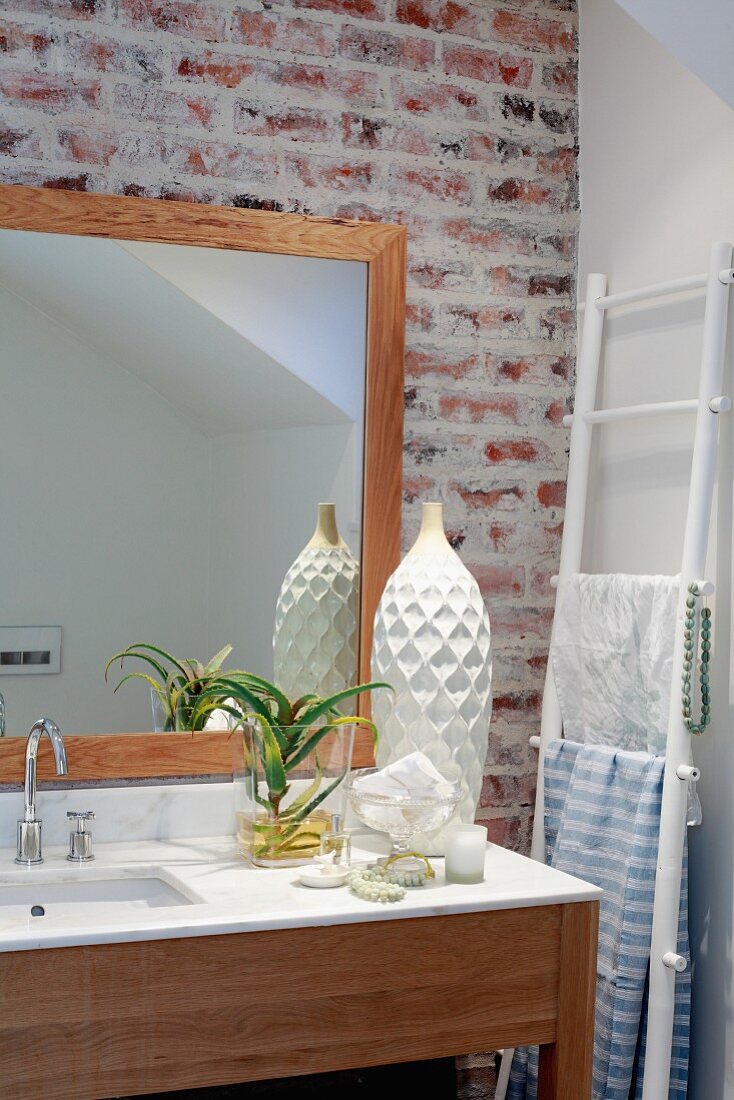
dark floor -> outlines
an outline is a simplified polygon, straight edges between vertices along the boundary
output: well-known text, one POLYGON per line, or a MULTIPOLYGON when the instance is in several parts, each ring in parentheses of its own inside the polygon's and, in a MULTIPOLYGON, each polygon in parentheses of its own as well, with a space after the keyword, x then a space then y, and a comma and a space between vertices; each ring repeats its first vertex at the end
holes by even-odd
POLYGON ((180 1091, 137 1097, 136 1100, 263 1100, 348 1100, 353 1097, 357 1100, 383 1100, 401 1090, 407 1095, 431 1092, 439 1100, 456 1100, 457 1096, 455 1060, 451 1059, 437 1060, 292 1078, 270 1081, 180 1091))

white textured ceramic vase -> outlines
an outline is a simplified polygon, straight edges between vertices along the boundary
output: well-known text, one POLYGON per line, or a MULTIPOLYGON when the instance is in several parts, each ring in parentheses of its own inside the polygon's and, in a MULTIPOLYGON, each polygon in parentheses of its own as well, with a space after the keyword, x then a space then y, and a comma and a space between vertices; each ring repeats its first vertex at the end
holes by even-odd
POLYGON ((316 529, 312 538, 296 559, 285 576, 276 605, 274 637, 274 676, 276 684, 292 699, 307 693, 326 696, 356 683, 358 666, 359 564, 339 535, 334 504, 320 504, 316 529))
MULTIPOLYGON (((452 821, 473 822, 481 791, 492 705, 490 635, 489 619, 478 585, 449 544, 444 533, 441 504, 424 504, 421 534, 387 584, 376 613, 372 657, 372 678, 390 683, 396 691, 373 694, 373 714, 379 733, 377 764, 382 767, 417 749, 424 752, 447 778, 461 780, 465 794, 452 821)), ((432 855, 442 855, 445 829, 430 837, 417 838, 418 849, 432 855)))

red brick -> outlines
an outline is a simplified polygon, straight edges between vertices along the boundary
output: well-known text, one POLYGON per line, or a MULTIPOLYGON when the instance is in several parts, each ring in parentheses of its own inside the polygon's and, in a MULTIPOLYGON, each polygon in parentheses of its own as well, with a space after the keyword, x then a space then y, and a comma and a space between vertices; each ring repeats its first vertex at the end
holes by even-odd
POLYGON ((490 50, 461 45, 444 47, 444 71, 450 75, 456 75, 486 83, 493 83, 522 88, 528 88, 532 78, 533 64, 530 59, 512 55, 502 55, 490 50))
POLYGON ((143 29, 165 31, 191 39, 200 39, 213 42, 222 42, 226 36, 226 22, 224 5, 201 3, 196 0, 119 0, 119 18, 122 23, 134 28, 139 32, 143 29))
MULTIPOLYGON (((153 164, 157 158, 171 168, 198 176, 233 179, 271 183, 278 173, 278 160, 274 153, 254 151, 250 148, 226 142, 166 138, 152 149, 150 159, 153 164)), ((144 163, 147 150, 143 149, 142 154, 133 152, 130 158, 131 163, 144 163)))
POLYGON ((543 420, 554 426, 562 426, 564 417, 567 412, 567 404, 565 400, 552 400, 546 404, 543 414, 543 420))
POLYGON ((493 712, 498 720, 503 718, 525 722, 532 722, 540 718, 540 711, 542 704, 542 691, 535 689, 524 691, 510 691, 503 694, 495 694, 493 701, 493 712))
POLYGON ((0 53, 6 57, 13 57, 16 62, 22 59, 32 63, 44 58, 55 42, 55 37, 51 32, 31 27, 25 27, 15 23, 3 21, 0 24, 0 53))
POLYGON ((565 104, 561 101, 547 101, 539 104, 538 111, 538 120, 544 127, 553 133, 562 135, 575 132, 577 127, 577 112, 575 103, 565 104))
POLYGON ((409 301, 406 305, 406 327, 411 330, 423 332, 429 332, 434 328, 435 322, 435 316, 432 307, 426 303, 409 301))
POLYGON ((486 397, 475 397, 461 394, 457 395, 444 394, 440 397, 438 410, 440 417, 451 422, 470 423, 500 423, 519 424, 527 421, 529 413, 528 401, 518 394, 497 393, 486 397))
POLYGON ((494 647, 510 640, 515 645, 528 639, 546 642, 549 637, 554 613, 553 607, 520 607, 514 606, 508 607, 500 603, 493 609, 491 621, 494 647))
POLYGON ((472 215, 458 215, 444 221, 443 230, 449 238, 485 252, 507 252, 515 255, 565 257, 572 254, 574 239, 573 234, 541 234, 535 224, 520 224, 495 217, 488 218, 472 215))
POLYGON ((475 12, 469 5, 460 3, 455 0, 397 0, 396 13, 397 22, 439 32, 448 32, 475 37, 479 36, 481 23, 475 12))
POLYGON ((341 15, 374 20, 384 20, 386 16, 386 0, 293 0, 294 7, 331 12, 341 15))
POLYGON ((494 11, 491 16, 492 31, 496 40, 509 43, 528 49, 554 53, 575 51, 577 43, 575 30, 572 25, 562 21, 540 19, 533 15, 524 16, 510 12, 494 11))
POLYGON ((119 147, 120 139, 119 135, 90 130, 86 128, 66 128, 58 132, 57 137, 60 152, 64 159, 96 165, 109 165, 119 147))
POLYGON ((578 68, 575 60, 566 62, 550 63, 543 66, 542 75, 542 83, 544 87, 551 91, 571 96, 575 96, 577 92, 577 82, 578 68))
POLYGON ((433 438, 415 436, 405 440, 404 450, 407 457, 413 461, 416 465, 433 464, 437 458, 446 458, 450 449, 449 441, 437 441, 433 438))
POLYGON ((540 483, 537 492, 537 499, 543 506, 549 508, 564 507, 565 503, 566 487, 565 481, 544 481, 540 483))
POLYGON ((489 377, 495 383, 511 382, 546 386, 551 385, 565 385, 570 378, 571 362, 568 356, 539 355, 527 355, 519 357, 503 357, 489 353, 486 358, 486 366, 489 377))
POLYGON ((286 87, 306 91, 317 96, 335 97, 348 103, 358 104, 362 107, 378 104, 381 98, 379 80, 377 74, 360 70, 341 71, 335 68, 296 64, 281 64, 273 77, 274 82, 286 87))
POLYGON ((402 195, 420 201, 428 197, 456 203, 460 205, 470 205, 472 197, 471 181, 459 173, 428 169, 396 167, 390 173, 390 187, 392 192, 398 191, 402 195))
POLYGON ((185 78, 218 85, 229 88, 234 88, 255 74, 262 75, 262 66, 257 61, 232 54, 223 54, 205 51, 200 53, 183 55, 176 64, 176 71, 178 75, 185 78))
POLYGON ((263 107, 240 100, 235 106, 234 128, 236 132, 251 135, 272 137, 279 136, 295 141, 321 142, 332 140, 337 134, 337 123, 333 116, 325 112, 313 109, 290 107, 263 107))
MULTIPOLYGON (((526 851, 528 847, 527 833, 528 829, 528 822, 524 819, 515 816, 509 817, 487 818, 483 816, 480 808, 478 812, 477 821, 488 828, 488 838, 490 842, 514 851, 526 851)), ((483 1092, 479 1095, 492 1095, 483 1092)))
POLYGON ((451 335, 460 336, 479 335, 483 337, 494 336, 516 337, 525 335, 525 314, 524 309, 498 306, 475 307, 455 306, 447 306, 444 311, 451 335))
POLYGON ((414 125, 383 116, 376 117, 358 113, 345 113, 341 115, 342 143, 346 148, 402 152, 420 156, 429 156, 432 150, 430 141, 426 133, 414 125))
POLYGON ((428 70, 435 64, 436 48, 433 42, 424 38, 401 36, 367 27, 347 25, 342 30, 339 42, 339 50, 342 55, 352 60, 410 70, 428 70))
POLYGON ((536 157, 536 164, 539 172, 553 176, 557 176, 572 180, 577 170, 577 162, 578 150, 573 147, 562 147, 546 152, 539 152, 536 157))
POLYGON ((518 268, 514 266, 500 265, 489 269, 486 284, 488 291, 494 295, 529 298, 541 296, 570 296, 573 291, 573 275, 569 273, 518 268))
POLYGON ((427 495, 434 489, 435 483, 434 479, 423 475, 413 475, 403 477, 403 498, 406 503, 412 503, 422 499, 427 499, 427 495))
POLYGON ((13 127, 0 121, 0 155, 4 156, 30 158, 39 158, 42 154, 39 136, 34 129, 13 127))
MULTIPOLYGON (((553 568, 549 567, 536 566, 531 569, 529 590, 531 595, 549 599, 554 596, 554 591, 550 582, 553 575, 557 573, 557 564, 554 562, 553 568)), ((547 662, 547 656, 543 661, 543 670, 547 662)), ((540 658, 536 659, 540 662, 540 658)))
POLYGON ((12 0, 13 10, 57 16, 67 18, 85 20, 92 19, 102 13, 106 5, 106 0, 12 0))
POLYGON ((563 206, 564 194, 555 185, 541 183, 537 181, 514 178, 508 178, 498 182, 490 184, 487 191, 487 196, 490 202, 521 209, 543 208, 558 210, 563 206))
POLYGON ((58 111, 85 110, 99 106, 100 84, 98 80, 80 79, 61 74, 31 74, 7 72, 0 75, 0 100, 18 107, 39 107, 50 114, 58 111))
POLYGON ((462 156, 469 160, 479 161, 489 164, 505 164, 516 160, 525 155, 521 146, 505 137, 486 133, 470 133, 461 134, 459 139, 462 156))
POLYGON ((178 75, 231 88, 236 87, 247 80, 257 87, 260 94, 264 95, 268 84, 288 89, 295 88, 321 98, 325 96, 338 98, 347 103, 358 103, 365 108, 380 101, 380 89, 377 75, 360 70, 343 71, 329 67, 283 62, 274 63, 207 51, 200 54, 184 55, 179 61, 177 67, 178 75))
MULTIPOLYGON (((536 773, 532 772, 524 775, 510 774, 485 776, 480 801, 483 806, 508 806, 517 807, 534 805, 536 780, 536 773)), ((495 696, 493 707, 497 707, 499 697, 495 696)))
POLYGON ((64 50, 69 60, 75 67, 84 68, 97 72, 112 72, 132 75, 146 80, 163 78, 167 67, 167 56, 162 49, 91 34, 75 32, 66 35, 64 39, 64 50))
POLYGON ((211 127, 216 117, 216 100, 199 95, 172 92, 153 85, 134 85, 118 84, 115 89, 114 98, 114 112, 122 117, 142 119, 162 124, 198 126, 207 129, 211 127))
POLYGON ((511 439, 499 439, 488 442, 484 450, 485 457, 491 464, 512 465, 528 465, 549 463, 551 456, 549 449, 541 441, 529 438, 513 438, 511 439))
POLYGON ((472 265, 456 260, 433 261, 416 259, 410 262, 408 268, 408 282, 414 285, 433 290, 461 290, 475 285, 475 273, 472 265))
POLYGON ((236 10, 234 14, 232 36, 233 40, 251 47, 279 52, 286 51, 301 55, 317 55, 330 58, 336 51, 336 32, 330 25, 301 18, 290 19, 276 13, 244 10, 236 10))
POLYGON ((448 377, 456 379, 462 379, 470 377, 476 373, 479 362, 477 354, 459 355, 448 350, 438 349, 423 349, 416 347, 410 347, 406 350, 405 363, 405 372, 408 377, 421 378, 433 376, 438 377, 448 377))
POLYGON ((541 339, 551 341, 570 339, 575 332, 576 322, 576 314, 574 309, 557 306, 543 311, 538 318, 539 335, 541 339))
POLYGON ((311 188, 322 188, 345 191, 369 189, 373 178, 373 168, 369 162, 356 163, 339 160, 335 161, 311 156, 298 156, 292 155, 287 158, 288 171, 292 172, 303 186, 311 188))
POLYGON ((434 114, 442 120, 450 119, 482 121, 488 119, 488 110, 486 105, 477 94, 455 85, 432 82, 422 82, 410 78, 394 77, 392 83, 393 102, 396 110, 404 110, 417 114, 434 114))
POLYGON ((502 555, 525 557, 534 554, 560 553, 561 524, 544 524, 502 521, 493 519, 488 528, 488 538, 493 551, 502 555))
POLYGON ((450 481, 449 488, 459 496, 470 511, 480 511, 493 510, 514 511, 521 507, 526 498, 526 486, 521 482, 495 484, 485 489, 450 481))
POLYGON ((497 598, 523 596, 525 588, 525 566, 515 564, 483 565, 470 564, 468 567, 478 584, 482 595, 489 599, 497 598))

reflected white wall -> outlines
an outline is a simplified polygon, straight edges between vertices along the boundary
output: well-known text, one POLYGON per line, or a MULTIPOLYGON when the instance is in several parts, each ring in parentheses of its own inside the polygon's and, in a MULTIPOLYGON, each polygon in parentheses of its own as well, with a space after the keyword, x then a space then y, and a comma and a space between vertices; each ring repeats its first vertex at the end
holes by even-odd
POLYGON ((192 522, 196 510, 209 507, 209 442, 161 396, 15 296, 0 291, 0 393, 0 621, 5 625, 62 625, 62 674, 0 677, 0 689, 6 696, 8 733, 26 733, 35 719, 48 714, 67 732, 141 731, 151 728, 150 698, 142 685, 126 685, 116 697, 103 678, 107 658, 135 640, 155 641, 183 655, 206 651, 208 522, 192 522))
MULTIPOLYGON (((683 67, 610 0, 581 0, 581 198, 580 276, 594 270, 612 273, 612 291, 704 271, 711 241, 734 240, 734 112, 683 67)), ((732 1100, 734 1096, 734 1048, 732 938, 734 915, 734 740, 729 665, 731 618, 731 502, 734 455, 731 420, 723 418, 717 534, 713 535, 709 571, 717 581, 712 729, 693 746, 702 771, 703 827, 691 832, 691 925, 694 960, 694 1002, 690 1100, 732 1100)), ((586 567, 595 571, 614 570, 676 572, 679 566, 690 462, 691 421, 682 417, 600 429, 602 470, 591 489, 591 533, 585 551, 586 567)), ((619 404, 695 396, 701 337, 701 299, 685 299, 643 314, 633 309, 611 321, 605 368, 605 402, 619 404)), ((724 392, 732 392, 731 365, 724 392)))

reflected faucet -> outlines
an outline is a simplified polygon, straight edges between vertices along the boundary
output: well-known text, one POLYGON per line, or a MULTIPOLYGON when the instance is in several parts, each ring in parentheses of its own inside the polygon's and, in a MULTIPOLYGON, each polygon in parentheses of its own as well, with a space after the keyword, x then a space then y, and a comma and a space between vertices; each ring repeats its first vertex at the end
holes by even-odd
POLYGON ((15 862, 27 866, 43 863, 41 829, 43 824, 36 816, 37 759, 39 744, 44 733, 48 736, 53 750, 57 775, 66 775, 68 771, 66 751, 61 731, 55 723, 47 717, 34 723, 28 736, 25 755, 24 818, 17 823, 17 853, 15 862))
POLYGON ((6 716, 4 696, 0 692, 0 737, 4 737, 6 730, 6 716))

